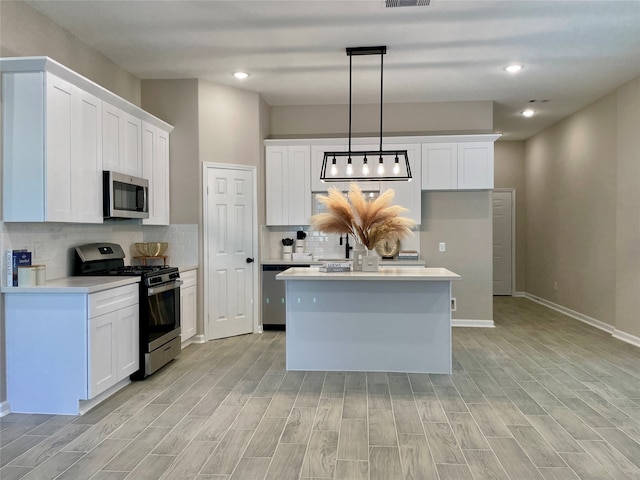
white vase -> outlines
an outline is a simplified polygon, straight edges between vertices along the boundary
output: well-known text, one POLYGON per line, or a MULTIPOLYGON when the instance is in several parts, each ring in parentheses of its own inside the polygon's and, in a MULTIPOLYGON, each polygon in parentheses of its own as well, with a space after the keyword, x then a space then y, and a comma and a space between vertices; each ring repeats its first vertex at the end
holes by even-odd
POLYGON ((368 251, 362 243, 356 243, 353 247, 353 271, 363 271, 363 260, 364 256, 366 256, 368 251))

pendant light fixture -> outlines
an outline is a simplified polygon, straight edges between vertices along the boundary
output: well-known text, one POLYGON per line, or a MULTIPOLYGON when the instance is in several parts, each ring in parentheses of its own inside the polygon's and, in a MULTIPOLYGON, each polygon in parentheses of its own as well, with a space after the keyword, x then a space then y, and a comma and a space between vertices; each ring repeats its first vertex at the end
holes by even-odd
POLYGON ((383 56, 386 52, 386 46, 378 46, 376 47, 364 47, 346 48, 346 52, 349 57, 349 126, 348 151, 337 151, 325 152, 321 169, 320 180, 324 182, 369 181, 410 181, 412 177, 407 150, 382 150, 383 126, 383 56), (352 57, 360 55, 380 55, 380 129, 379 150, 357 151, 352 151, 351 139, 352 133, 352 57), (369 159, 378 164, 369 165, 369 159))

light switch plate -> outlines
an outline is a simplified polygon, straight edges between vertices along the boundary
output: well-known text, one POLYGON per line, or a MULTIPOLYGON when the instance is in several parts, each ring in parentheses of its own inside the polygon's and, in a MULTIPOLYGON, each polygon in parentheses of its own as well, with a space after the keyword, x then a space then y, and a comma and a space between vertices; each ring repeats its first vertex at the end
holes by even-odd
POLYGON ((446 246, 445 242, 440 242, 439 245, 439 252, 445 252, 446 250, 446 246))

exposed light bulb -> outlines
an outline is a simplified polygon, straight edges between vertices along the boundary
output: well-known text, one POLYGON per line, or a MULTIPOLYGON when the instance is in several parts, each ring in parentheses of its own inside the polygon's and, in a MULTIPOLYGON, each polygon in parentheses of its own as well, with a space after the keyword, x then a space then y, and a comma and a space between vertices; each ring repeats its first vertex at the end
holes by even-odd
POLYGON ((347 164, 346 170, 346 174, 349 176, 353 175, 353 168, 351 158, 349 158, 347 164))
POLYGON ((397 156, 396 155, 395 162, 393 169, 393 173, 394 175, 398 175, 400 172, 399 160, 397 156))
POLYGON ((368 161, 365 155, 363 162, 362 173, 362 174, 368 177, 369 173, 368 161))
POLYGON ((381 176, 384 175, 384 166, 382 162, 380 162, 377 169, 377 174, 381 176))
POLYGON ((336 176, 337 175, 337 171, 336 160, 335 155, 332 160, 332 164, 330 169, 330 173, 332 176, 336 176))

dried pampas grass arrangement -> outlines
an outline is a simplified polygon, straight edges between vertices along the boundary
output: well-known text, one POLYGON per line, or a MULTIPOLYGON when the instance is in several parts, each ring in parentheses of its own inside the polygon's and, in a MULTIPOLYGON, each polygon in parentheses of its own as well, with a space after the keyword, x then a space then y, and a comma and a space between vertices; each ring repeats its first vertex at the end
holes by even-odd
POLYGON ((317 195, 317 199, 326 207, 327 212, 314 215, 311 219, 311 225, 313 229, 327 233, 350 234, 369 250, 373 249, 378 242, 387 238, 392 234, 399 239, 405 238, 412 233, 412 229, 415 225, 414 220, 398 215, 409 210, 397 205, 390 205, 395 195, 394 190, 388 189, 377 198, 370 201, 365 199, 360 188, 357 183, 351 183, 348 194, 348 199, 344 197, 340 191, 334 187, 329 188, 328 195, 317 195))

